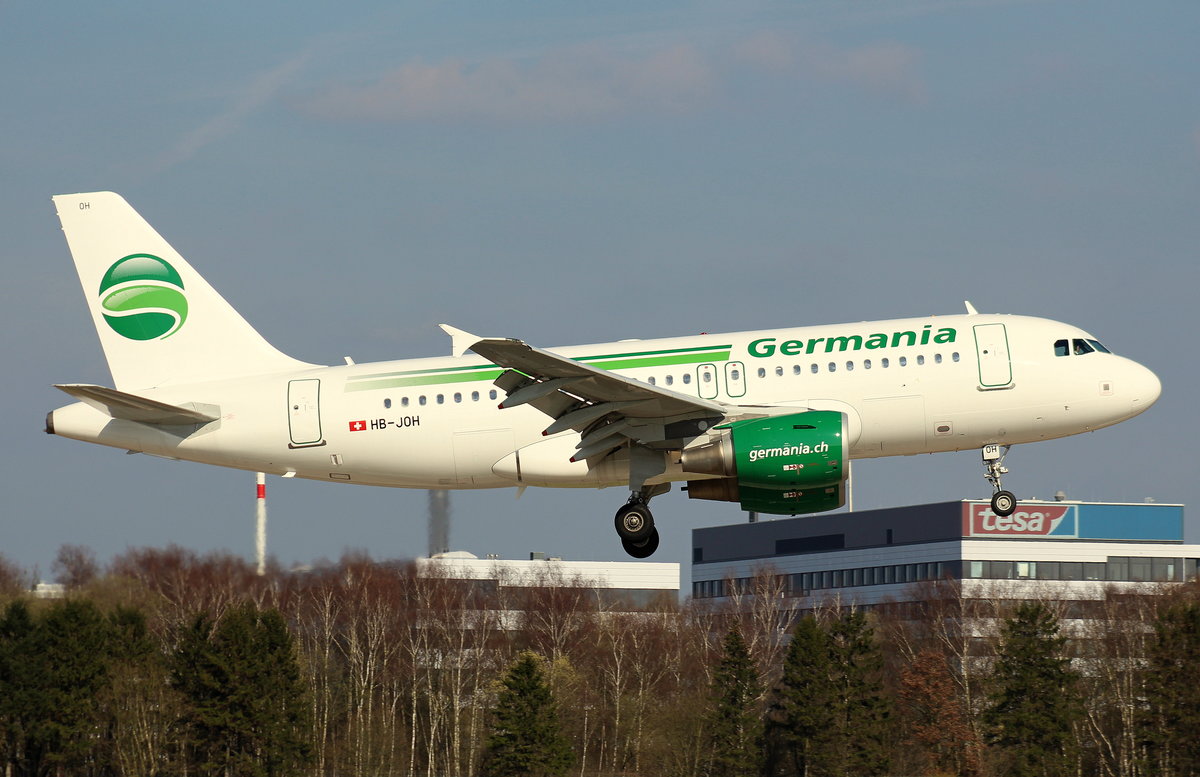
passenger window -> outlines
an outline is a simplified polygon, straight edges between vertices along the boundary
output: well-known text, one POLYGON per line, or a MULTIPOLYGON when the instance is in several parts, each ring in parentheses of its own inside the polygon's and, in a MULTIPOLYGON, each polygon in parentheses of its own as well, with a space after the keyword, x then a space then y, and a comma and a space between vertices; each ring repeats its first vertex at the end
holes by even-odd
POLYGON ((473 391, 471 397, 473 402, 474 401, 479 401, 480 397, 480 395, 478 391, 473 391))
POLYGON ((682 376, 682 380, 684 384, 691 384, 691 373, 686 373, 682 376))
POLYGON ((1060 357, 1069 355, 1068 341, 1065 338, 1060 340, 1056 341, 1054 345, 1055 355, 1060 357))
POLYGON ((498 395, 497 390, 493 389, 489 391, 489 397, 492 401, 498 398, 498 395))
POLYGON ((784 370, 782 366, 777 366, 775 369, 775 373, 777 377, 782 377, 784 374, 784 370))
POLYGON ((812 364, 810 369, 811 373, 816 374, 819 372, 819 367, 816 363, 812 364))
POLYGON ((920 365, 924 365, 925 361, 925 357, 922 353, 922 355, 918 355, 916 363, 920 366, 920 365))
POLYGON ((426 396, 422 395, 421 395, 418 400, 418 404, 421 406, 425 406, 427 402, 426 396))
POLYGON ((798 375, 802 374, 802 366, 797 364, 793 366, 793 374, 798 375))
POLYGON ((656 378, 652 376, 647 379, 647 381, 649 385, 654 386, 656 385, 656 378))
POLYGON ((854 368, 854 362, 852 361, 847 361, 845 366, 847 371, 852 371, 854 368))
POLYGON ((836 371, 837 367, 836 363, 832 362, 831 361, 828 365, 828 371, 832 373, 836 371))
POLYGON ((454 402, 457 403, 461 403, 462 401, 462 394, 458 392, 457 391, 454 395, 454 402))
POLYGON ((392 405, 392 400, 389 398, 385 398, 383 401, 383 405, 385 409, 390 409, 392 405))
POLYGON ((936 354, 935 353, 934 359, 935 363, 940 364, 942 363, 943 359, 942 355, 940 353, 936 354))
POLYGON ((903 356, 902 356, 898 358, 898 363, 900 367, 903 367, 907 366, 907 358, 903 356))
POLYGON ((960 361, 960 355, 957 351, 952 354, 952 360, 956 363, 960 361))
POLYGON ((665 381, 666 385, 669 386, 673 385, 674 380, 672 375, 667 375, 665 381))
POLYGON ((400 403, 402 408, 403 407, 408 407, 409 405, 409 399, 407 396, 402 398, 400 403))
POLYGON ((758 368, 757 372, 757 376, 760 378, 765 378, 766 376, 766 369, 764 368, 758 368))
MULTIPOLYGON (((731 371, 729 376, 730 380, 735 381, 740 380, 740 371, 736 369, 731 371)), ((759 377, 762 377, 761 373, 759 377)))
POLYGON ((890 365, 890 360, 885 357, 881 359, 881 367, 887 369, 890 365))
POLYGON ((872 361, 869 359, 865 359, 863 365, 864 369, 871 369, 872 365, 872 361))
POLYGON ((437 395, 436 396, 436 401, 438 405, 444 404, 444 395, 440 394, 439 394, 437 395))
POLYGON ((713 374, 706 370, 703 374, 703 379, 705 383, 711 382, 713 378, 713 374))

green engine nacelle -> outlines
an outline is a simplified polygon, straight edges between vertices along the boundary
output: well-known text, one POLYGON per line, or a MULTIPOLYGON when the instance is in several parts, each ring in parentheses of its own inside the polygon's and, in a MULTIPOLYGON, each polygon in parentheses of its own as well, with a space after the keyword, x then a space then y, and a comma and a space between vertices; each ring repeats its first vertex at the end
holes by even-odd
POLYGON ((691 498, 738 501, 744 510, 776 514, 801 514, 831 510, 841 506, 845 499, 846 421, 844 414, 833 411, 810 411, 802 413, 734 422, 717 428, 728 431, 719 440, 682 452, 683 471, 720 476, 719 480, 688 481, 688 491, 691 498))

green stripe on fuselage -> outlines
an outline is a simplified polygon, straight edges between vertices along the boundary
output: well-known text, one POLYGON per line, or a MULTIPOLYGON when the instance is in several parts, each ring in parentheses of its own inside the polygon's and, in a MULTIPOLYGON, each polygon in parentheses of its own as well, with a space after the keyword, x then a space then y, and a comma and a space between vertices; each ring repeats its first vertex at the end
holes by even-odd
MULTIPOLYGON (((493 381, 501 375, 504 370, 491 366, 477 366, 444 368, 432 370, 414 370, 372 374, 352 377, 346 382, 345 391, 355 391, 480 381, 493 381)), ((575 360, 600 369, 634 369, 729 360, 731 345, 708 347, 653 351, 580 357, 575 360)))

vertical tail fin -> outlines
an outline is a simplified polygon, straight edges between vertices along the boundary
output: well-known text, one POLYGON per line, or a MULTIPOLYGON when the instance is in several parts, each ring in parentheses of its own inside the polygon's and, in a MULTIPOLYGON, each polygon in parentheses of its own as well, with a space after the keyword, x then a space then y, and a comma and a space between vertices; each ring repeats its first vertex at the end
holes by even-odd
POLYGON ((109 192, 56 195, 54 201, 116 388, 127 390, 197 382, 315 366, 287 357, 264 340, 120 195, 109 192))

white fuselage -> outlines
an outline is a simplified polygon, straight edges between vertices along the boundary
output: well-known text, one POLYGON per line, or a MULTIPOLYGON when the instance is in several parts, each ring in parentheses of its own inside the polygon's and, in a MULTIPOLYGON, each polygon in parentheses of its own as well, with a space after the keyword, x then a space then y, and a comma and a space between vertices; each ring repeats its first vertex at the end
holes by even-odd
MULTIPOLYGON (((1032 317, 974 314, 612 343, 552 349, 559 354, 645 383, 734 406, 777 406, 845 412, 853 458, 940 452, 1051 439, 1098 429, 1138 415, 1157 399, 1161 384, 1151 371, 1131 360, 1098 350, 1076 355, 1070 344, 1092 337, 1074 326, 1032 317)), ((580 435, 572 430, 548 437, 541 434, 551 419, 531 406, 498 409, 505 393, 492 384, 502 370, 474 355, 304 369, 215 382, 162 386, 138 393, 173 406, 195 403, 219 407, 219 420, 200 427, 164 427, 114 419, 83 403, 57 409, 48 420, 49 429, 59 435, 129 450, 235 468, 337 482, 415 488, 488 488, 523 485, 594 487, 626 483, 629 466, 621 451, 598 461, 569 461, 580 435)), ((695 479, 674 465, 650 482, 695 479)))

